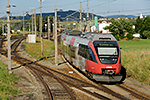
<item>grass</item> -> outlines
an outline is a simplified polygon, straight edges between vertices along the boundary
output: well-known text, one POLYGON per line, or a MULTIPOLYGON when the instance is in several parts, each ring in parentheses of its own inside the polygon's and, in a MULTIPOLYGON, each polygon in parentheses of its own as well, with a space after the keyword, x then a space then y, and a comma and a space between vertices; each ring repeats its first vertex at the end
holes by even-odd
MULTIPOLYGON (((32 58, 40 59, 41 57, 41 43, 39 38, 36 38, 36 43, 30 43, 26 44, 26 49, 25 47, 26 52, 30 55, 32 55, 32 58)), ((52 51, 53 49, 54 51, 55 47, 54 42, 53 42, 46 40, 43 39, 43 53, 44 57, 47 57, 55 55, 51 53, 52 51)))
POLYGON ((140 50, 146 51, 150 51, 150 40, 146 39, 144 39, 140 40, 128 41, 119 41, 120 46, 122 47, 124 51, 142 51, 140 50))
POLYGON ((119 41, 119 45, 122 47, 121 53, 122 67, 123 65, 126 69, 128 78, 129 77, 132 77, 136 79, 142 83, 146 83, 146 84, 150 85, 150 40, 146 39, 142 39, 144 40, 128 41, 119 41))
POLYGON ((17 80, 20 78, 14 75, 16 74, 11 73, 13 74, 9 74, 8 71, 8 66, 4 64, 1 62, 0 63, 0 100, 10 100, 14 99, 9 96, 14 95, 18 93, 20 91, 18 91, 16 86, 15 85, 17 81, 17 80))

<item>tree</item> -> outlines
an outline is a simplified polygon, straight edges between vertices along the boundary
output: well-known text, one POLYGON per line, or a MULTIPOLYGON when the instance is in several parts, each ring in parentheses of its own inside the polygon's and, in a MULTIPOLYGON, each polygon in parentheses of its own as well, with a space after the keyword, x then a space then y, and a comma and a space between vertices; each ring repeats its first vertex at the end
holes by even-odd
POLYGON ((150 39, 150 31, 145 30, 143 33, 144 37, 147 37, 145 38, 150 39))
POLYGON ((142 27, 142 22, 143 24, 142 19, 140 19, 139 15, 137 19, 136 18, 135 30, 136 33, 139 33, 142 27))
MULTIPOLYGON (((40 28, 40 15, 36 15, 36 26, 37 26, 37 31, 39 31, 40 28)), ((29 24, 27 25, 27 31, 29 29, 29 25, 30 25, 30 29, 32 27, 32 16, 34 17, 34 15, 31 16, 27 23, 29 24), (30 23, 30 24, 29 23, 30 23)), ((34 23, 34 20, 33 20, 33 23, 34 23)))
POLYGON ((109 29, 110 33, 111 31, 113 36, 114 35, 115 36, 117 40, 122 39, 125 37, 125 33, 127 32, 131 34, 133 34, 133 32, 132 23, 128 21, 125 20, 125 18, 119 18, 121 19, 117 20, 112 19, 112 25, 111 23, 109 27, 108 25, 105 29, 109 29))
POLYGON ((143 32, 146 31, 150 31, 150 17, 149 16, 145 18, 143 19, 145 20, 143 20, 141 28, 140 33, 143 38, 147 38, 147 36, 145 36, 143 32))
MULTIPOLYGON (((42 29, 45 33, 46 30, 46 33, 48 28, 45 30, 45 24, 49 25, 48 24, 48 17, 47 15, 43 21, 43 24, 42 29)), ((53 16, 51 15, 49 15, 50 22, 51 26, 52 26, 53 20, 53 16)), ((53 28, 51 27, 51 32, 53 28)))

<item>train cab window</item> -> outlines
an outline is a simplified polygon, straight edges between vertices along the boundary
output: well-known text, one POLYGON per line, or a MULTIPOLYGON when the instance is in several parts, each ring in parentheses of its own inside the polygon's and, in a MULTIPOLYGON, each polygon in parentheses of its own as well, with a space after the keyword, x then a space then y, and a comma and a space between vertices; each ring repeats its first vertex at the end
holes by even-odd
POLYGON ((97 61, 95 57, 94 53, 90 47, 88 47, 87 58, 87 59, 92 60, 92 61, 97 63, 97 61))
POLYGON ((94 45, 100 61, 102 64, 116 64, 118 60, 119 54, 119 50, 118 45, 116 41, 97 41, 93 43, 95 44, 94 45))

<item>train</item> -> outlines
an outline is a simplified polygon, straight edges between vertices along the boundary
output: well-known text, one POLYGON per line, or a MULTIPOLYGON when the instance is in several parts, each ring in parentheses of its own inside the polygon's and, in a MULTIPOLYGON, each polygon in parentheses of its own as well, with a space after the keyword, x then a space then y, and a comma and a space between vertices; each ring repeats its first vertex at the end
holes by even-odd
POLYGON ((83 33, 79 31, 66 31, 62 33, 61 42, 61 48, 63 52, 64 57, 73 65, 78 69, 84 73, 85 73, 88 78, 93 79, 99 82, 121 82, 125 80, 126 76, 126 72, 125 68, 121 66, 121 49, 117 41, 113 35, 111 34, 103 34, 91 32, 87 32, 83 33))

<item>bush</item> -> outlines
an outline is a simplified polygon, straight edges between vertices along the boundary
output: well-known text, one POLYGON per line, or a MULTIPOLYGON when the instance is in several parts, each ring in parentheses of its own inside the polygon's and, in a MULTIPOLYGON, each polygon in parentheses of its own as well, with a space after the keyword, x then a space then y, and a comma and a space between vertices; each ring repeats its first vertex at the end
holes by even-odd
POLYGON ((115 35, 116 40, 119 41, 120 39, 118 35, 115 35))
POLYGON ((128 33, 126 37, 127 37, 128 40, 132 40, 133 39, 133 35, 130 33, 128 33))
POLYGON ((143 32, 144 37, 147 37, 147 39, 150 39, 150 31, 147 31, 147 30, 143 32))

